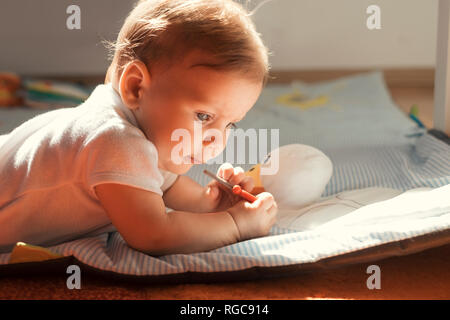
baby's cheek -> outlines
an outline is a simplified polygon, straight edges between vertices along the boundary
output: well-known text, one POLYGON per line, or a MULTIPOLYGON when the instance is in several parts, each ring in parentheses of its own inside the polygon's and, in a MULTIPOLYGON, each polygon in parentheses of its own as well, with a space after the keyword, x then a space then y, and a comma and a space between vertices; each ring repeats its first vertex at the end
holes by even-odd
POLYGON ((225 135, 216 135, 212 137, 212 142, 205 143, 203 146, 203 157, 205 161, 216 157, 217 156, 225 149, 226 145, 226 140, 224 136, 225 135))
POLYGON ((212 144, 205 147, 203 149, 203 161, 205 162, 216 157, 222 152, 224 148, 223 145, 220 145, 212 144))

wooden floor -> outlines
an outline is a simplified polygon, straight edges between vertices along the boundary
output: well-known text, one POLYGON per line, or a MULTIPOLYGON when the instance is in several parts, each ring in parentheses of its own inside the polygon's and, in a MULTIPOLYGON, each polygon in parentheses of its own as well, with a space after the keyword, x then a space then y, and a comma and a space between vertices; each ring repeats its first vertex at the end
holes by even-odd
MULTIPOLYGON (((381 290, 369 290, 366 286, 368 264, 359 264, 326 271, 316 272, 278 279, 247 282, 204 284, 156 285, 142 285, 123 283, 106 279, 89 276, 82 277, 82 290, 67 290, 66 285, 66 275, 58 275, 31 277, 0 278, 0 299, 450 299, 450 245, 449 245, 406 256, 391 258, 375 262, 381 268, 381 290)), ((420 88, 390 87, 390 91, 394 101, 406 114, 415 103, 419 108, 419 117, 428 128, 432 127, 433 88, 420 88)))
POLYGON ((394 257, 371 263, 356 264, 331 270, 313 272, 275 279, 267 279, 255 281, 203 284, 153 285, 122 282, 81 274, 81 290, 70 290, 66 288, 67 275, 63 273, 44 276, 0 278, 0 299, 161 299, 196 299, 203 300, 214 299, 218 300, 227 299, 231 300, 274 299, 284 300, 301 299, 450 299, 450 244, 411 255, 399 257, 394 257), (379 265, 381 288, 369 290, 366 285, 368 277, 367 267, 373 264, 379 265))

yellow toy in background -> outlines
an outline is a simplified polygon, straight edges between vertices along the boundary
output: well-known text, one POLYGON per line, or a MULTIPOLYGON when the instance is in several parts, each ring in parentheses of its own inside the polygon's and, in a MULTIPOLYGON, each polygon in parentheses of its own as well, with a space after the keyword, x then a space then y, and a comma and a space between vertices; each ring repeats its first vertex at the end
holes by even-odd
POLYGON ((300 108, 302 110, 306 110, 311 108, 316 107, 326 106, 330 100, 328 96, 324 95, 321 95, 313 98, 309 98, 305 95, 300 92, 297 89, 294 93, 282 95, 277 98, 277 103, 288 106, 300 108))
POLYGON ((18 91, 21 87, 21 81, 20 77, 12 73, 0 73, 0 107, 15 106, 23 104, 23 99, 18 95, 18 91))

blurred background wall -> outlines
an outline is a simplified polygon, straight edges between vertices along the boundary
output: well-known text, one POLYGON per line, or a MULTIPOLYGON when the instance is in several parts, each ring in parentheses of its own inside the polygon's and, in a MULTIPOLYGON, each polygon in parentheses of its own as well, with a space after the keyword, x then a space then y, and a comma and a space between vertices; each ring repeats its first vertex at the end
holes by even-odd
MULTIPOLYGON (((436 49, 437 0, 273 0, 261 6, 254 15, 254 21, 266 44, 272 53, 271 62, 273 70, 303 70, 379 68, 434 68, 436 49), (366 7, 376 3, 381 9, 381 30, 368 30, 366 26, 366 7)), ((35 75, 47 74, 54 75, 96 75, 104 73, 108 65, 107 51, 100 41, 114 40, 127 14, 133 6, 134 0, 0 0, 0 71, 12 71, 20 74, 35 75), (66 9, 71 3, 81 7, 81 30, 68 30, 66 26, 66 9)), ((262 0, 241 1, 252 11, 262 0)))

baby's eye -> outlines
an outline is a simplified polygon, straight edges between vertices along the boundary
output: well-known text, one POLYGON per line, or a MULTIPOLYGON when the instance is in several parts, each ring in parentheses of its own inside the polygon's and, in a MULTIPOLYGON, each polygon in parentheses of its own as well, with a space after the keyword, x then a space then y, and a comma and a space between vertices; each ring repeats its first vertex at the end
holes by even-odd
POLYGON ((211 116, 210 118, 210 115, 203 113, 197 113, 196 115, 198 120, 203 121, 201 122, 206 121, 210 120, 211 116))

